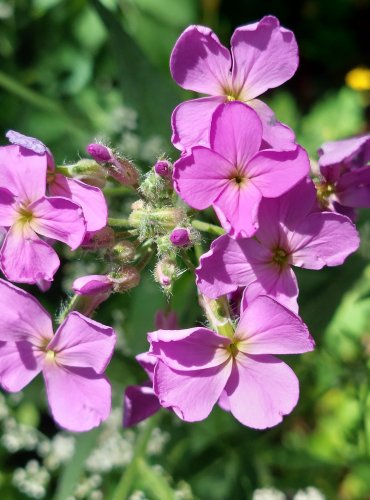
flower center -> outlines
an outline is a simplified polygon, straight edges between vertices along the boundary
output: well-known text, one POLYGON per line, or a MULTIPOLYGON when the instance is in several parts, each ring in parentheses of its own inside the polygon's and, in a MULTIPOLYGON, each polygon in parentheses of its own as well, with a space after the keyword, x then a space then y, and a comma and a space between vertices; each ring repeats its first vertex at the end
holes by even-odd
POLYGON ((28 207, 21 206, 19 207, 18 208, 18 212, 19 216, 18 221, 22 223, 22 224, 26 224, 30 222, 32 220, 33 216, 33 215, 32 211, 27 208, 28 207))
POLYGON ((235 358, 237 355, 239 351, 236 343, 231 343, 227 348, 227 349, 230 353, 233 358, 235 358))
POLYGON ((49 350, 47 350, 46 353, 46 358, 45 356, 46 361, 50 362, 54 362, 55 360, 56 355, 55 351, 49 350))
POLYGON ((272 259, 273 263, 277 264, 280 267, 284 267, 287 263, 289 255, 284 249, 278 247, 274 250, 272 259))
POLYGON ((247 182, 247 177, 243 175, 239 169, 237 167, 236 171, 231 174, 229 178, 231 180, 239 187, 240 187, 247 182))
POLYGON ((328 206, 328 201, 329 197, 335 193, 335 187, 333 184, 325 182, 319 182, 315 184, 317 194, 317 198, 321 206, 324 208, 328 206))

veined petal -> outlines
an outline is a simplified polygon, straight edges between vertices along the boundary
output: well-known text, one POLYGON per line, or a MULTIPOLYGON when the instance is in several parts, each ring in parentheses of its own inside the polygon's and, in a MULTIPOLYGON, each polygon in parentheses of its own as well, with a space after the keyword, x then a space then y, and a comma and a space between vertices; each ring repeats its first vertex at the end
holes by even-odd
POLYGON ((296 226, 295 232, 291 235, 290 244, 292 251, 292 264, 302 268, 315 269, 321 269, 324 265, 333 266, 342 264, 349 255, 358 249, 360 241, 358 233, 353 223, 345 216, 329 212, 317 212, 309 215, 296 226))
POLYGON ((289 366, 275 357, 266 355, 252 356, 239 353, 234 361, 231 375, 226 388, 231 413, 244 425, 258 429, 265 429, 276 425, 282 421, 284 415, 289 414, 297 404, 299 395, 299 384, 296 376, 289 366))
POLYGON ((0 186, 9 189, 14 195, 19 197, 19 201, 28 204, 40 198, 45 194, 46 185, 47 158, 46 154, 41 156, 21 147, 13 145, 0 148, 0 186))
POLYGON ((341 163, 346 163, 350 167, 362 167, 370 160, 370 134, 338 141, 330 141, 323 144, 318 151, 319 155, 319 164, 320 168, 326 167, 341 163))
POLYGON ((21 341, 17 342, 0 342, 0 356, 1 360, 0 367, 0 384, 6 391, 13 392, 17 392, 21 390, 35 378, 41 370, 44 356, 42 352, 34 347, 27 341, 21 341))
POLYGON ((52 338, 53 334, 52 324, 50 316, 36 299, 32 295, 4 280, 0 279, 0 292, 1 302, 0 325, 0 341, 12 342, 23 341, 27 341, 36 346, 40 346, 45 345, 45 341, 52 338))
POLYGON ((307 352, 313 350, 314 344, 306 326, 297 314, 295 314, 271 298, 266 296, 259 296, 254 301, 249 304, 242 314, 235 333, 235 339, 238 343, 238 350, 247 354, 293 354, 307 352))
POLYGON ((231 162, 237 172, 243 172, 245 166, 248 162, 260 149, 262 138, 262 124, 256 112, 252 108, 241 102, 235 101, 219 105, 213 115, 210 130, 210 148, 231 162))
POLYGON ((177 83, 183 88, 205 94, 216 95, 224 95, 224 89, 229 87, 230 78, 231 60, 231 55, 228 49, 223 46, 213 31, 206 27, 193 25, 188 27, 180 36, 173 49, 170 60, 170 68, 172 76, 177 83))
POLYGON ((175 331, 169 330, 160 330, 149 333, 148 338, 151 344, 152 348, 150 352, 169 367, 175 370, 186 371, 191 371, 219 366, 229 359, 230 355, 227 349, 231 341, 227 338, 205 328, 193 328, 175 331))
POLYGON ((103 192, 98 188, 84 183, 76 179, 68 178, 60 174, 56 174, 51 184, 49 184, 49 192, 54 197, 64 197, 70 199, 82 208, 84 218, 86 222, 86 231, 96 231, 101 229, 107 225, 108 211, 107 206, 103 192))
POLYGON ((294 132, 286 125, 278 121, 272 109, 264 102, 258 99, 253 99, 246 102, 256 111, 262 123, 262 139, 266 144, 260 149, 266 149, 265 145, 267 145, 274 150, 279 151, 286 151, 295 150, 297 146, 294 132))
POLYGON ((349 207, 370 208, 370 166, 367 166, 356 169, 354 169, 342 175, 336 187, 336 197, 340 204, 349 207))
POLYGON ((0 188, 0 225, 3 226, 8 227, 13 225, 17 218, 18 214, 15 208, 15 204, 16 198, 8 189, 4 188, 0 188))
POLYGON ((43 373, 45 380, 49 405, 54 419, 61 427, 73 432, 81 432, 90 430, 95 427, 99 426, 101 422, 107 419, 110 413, 111 405, 111 387, 108 381, 104 376, 96 374, 91 368, 76 368, 60 366, 53 362, 47 361, 44 366, 43 373))
POLYGON ((229 182, 229 176, 233 171, 233 165, 223 157, 207 148, 199 146, 192 149, 192 154, 181 158, 175 163, 173 177, 176 189, 180 196, 191 206, 197 209, 204 209, 211 205, 223 189, 229 182))
POLYGON ((293 151, 277 151, 269 150, 261 151, 255 155, 253 159, 249 162, 246 168, 246 174, 260 191, 264 197, 278 197, 288 191, 300 181, 306 178, 309 172, 309 160, 306 152, 299 146, 293 151))
POLYGON ((282 84, 293 76, 298 66, 298 47, 293 32, 281 27, 277 18, 270 16, 266 16, 257 23, 240 27, 236 29, 231 39, 233 62, 232 79, 234 92, 238 92, 238 99, 247 100, 255 98, 269 89, 274 88, 282 84))
POLYGON ((32 284, 41 280, 52 281, 53 277, 59 266, 60 262, 56 253, 50 245, 40 239, 30 227, 26 224, 16 223, 11 227, 6 236, 1 249, 0 258, 1 268, 6 277, 12 281, 32 284))
POLYGON ((182 151, 189 151, 191 147, 200 146, 204 146, 209 147, 209 140, 211 120, 213 114, 216 108, 225 101, 225 97, 220 97, 214 96, 185 101, 177 106, 173 112, 171 120, 173 133, 172 138, 172 142, 175 147, 182 151))
POLYGON ((219 219, 225 230, 229 232, 230 236, 237 238, 241 238, 250 237, 254 235, 258 229, 258 221, 257 217, 259 204, 262 198, 261 192, 254 184, 248 180, 244 181, 239 185, 231 179, 228 184, 213 203, 222 213, 225 218, 227 223, 225 224, 223 218, 219 219))
POLYGON ((77 312, 71 312, 62 324, 58 329, 54 337, 48 346, 48 349, 55 351, 57 362, 62 365, 73 367, 92 367, 99 375, 104 371, 112 356, 116 340, 116 336, 113 329, 84 316, 77 312))
POLYGON ((86 224, 80 206, 68 199, 60 197, 42 197, 28 207, 32 211, 33 217, 30 223, 31 228, 36 232, 46 237, 61 241, 69 245, 73 251, 82 243, 86 230, 86 224))
POLYGON ((158 398, 161 405, 166 408, 170 408, 182 419, 189 422, 203 420, 209 415, 214 405, 219 398, 230 376, 232 365, 231 361, 219 366, 202 370, 190 371, 176 371, 170 368, 159 360, 155 368, 154 381, 154 390, 158 398))

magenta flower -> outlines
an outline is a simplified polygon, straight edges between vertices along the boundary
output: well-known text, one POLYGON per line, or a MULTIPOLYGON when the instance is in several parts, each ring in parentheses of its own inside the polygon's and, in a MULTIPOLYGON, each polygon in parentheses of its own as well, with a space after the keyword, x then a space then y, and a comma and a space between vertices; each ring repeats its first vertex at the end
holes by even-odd
POLYGON ((298 145, 295 150, 285 152, 270 150, 260 151, 262 136, 262 126, 257 114, 243 103, 233 102, 218 107, 213 116, 210 133, 210 148, 199 146, 192 148, 190 154, 179 159, 174 166, 174 179, 176 189, 181 197, 192 207, 201 210, 213 205, 225 230, 235 237, 252 236, 258 228, 258 206, 263 197, 278 197, 292 187, 309 173, 309 162, 306 152, 298 145))
POLYGON ((170 67, 173 78, 182 88, 211 96, 188 101, 177 106, 172 115, 173 143, 179 150, 187 150, 196 145, 208 145, 208 137, 212 114, 220 103, 237 100, 247 103, 257 111, 263 123, 263 140, 272 147, 284 150, 294 148, 294 134, 289 128, 277 121, 273 112, 266 104, 255 98, 269 89, 277 87, 292 77, 298 66, 298 48, 292 32, 280 26, 278 19, 272 16, 266 16, 259 22, 237 28, 231 38, 231 52, 220 43, 218 38, 209 28, 201 26, 190 26, 181 34, 174 47, 170 61, 170 67))
POLYGON ((107 225, 108 211, 107 206, 103 192, 99 188, 87 184, 79 180, 75 179, 56 173, 54 160, 50 151, 42 142, 37 139, 23 135, 15 131, 9 130, 6 135, 10 142, 41 156, 46 155, 48 164, 47 181, 47 189, 49 195, 67 198, 75 202, 81 207, 86 224, 86 228, 87 232, 94 232, 99 230, 107 225))
POLYGON ((370 208, 370 167, 368 163, 370 159, 370 135, 338 141, 328 142, 322 145, 319 151, 319 160, 320 174, 316 183, 317 193, 321 204, 324 208, 346 214, 350 214, 351 208, 370 208))
POLYGON ((151 353, 158 358, 154 374, 154 389, 162 406, 172 409, 180 418, 189 422, 203 420, 208 416, 217 401, 223 409, 229 410, 243 424, 253 428, 262 429, 273 426, 281 422, 283 416, 291 412, 298 400, 299 392, 299 383, 294 373, 285 363, 271 355, 303 353, 313 350, 314 343, 306 327, 299 317, 268 297, 257 297, 243 313, 233 338, 224 337, 206 328, 194 328, 174 331, 160 330, 150 333, 148 337, 151 344, 151 353))
POLYGON ((125 391, 124 400, 123 423, 124 427, 129 427, 135 425, 151 416, 161 409, 158 398, 155 394, 153 388, 153 381, 154 369, 157 362, 156 357, 147 353, 143 353, 136 356, 136 359, 148 375, 149 380, 139 385, 128 386, 125 391))
POLYGON ((59 259, 56 253, 48 243, 41 239, 38 235, 64 242, 70 246, 72 250, 77 248, 81 243, 85 234, 85 221, 80 207, 70 200, 62 197, 45 197, 46 183, 47 159, 46 155, 39 155, 18 146, 7 146, 0 148, 0 226, 7 227, 8 231, 0 251, 0 261, 1 269, 9 280, 26 283, 34 283, 42 280, 51 281, 59 265, 59 259))
POLYGON ((1 308, 0 321, 0 384, 6 391, 17 392, 21 390, 42 371, 45 380, 47 396, 53 418, 61 426, 72 431, 87 431, 97 426, 109 416, 111 404, 111 390, 109 382, 103 374, 112 355, 116 338, 112 329, 74 312, 70 313, 54 335, 50 316, 30 294, 0 279, 1 308))
POLYGON ((297 301, 298 289, 295 276, 291 266, 313 269, 320 269, 324 266, 334 266, 342 264, 346 257, 359 247, 359 237, 355 227, 347 217, 334 213, 317 211, 315 189, 311 181, 302 181, 299 185, 278 199, 265 200, 261 203, 259 213, 260 226, 254 238, 235 240, 226 235, 218 238, 212 243, 210 251, 202 256, 200 267, 196 270, 198 287, 203 294, 213 298, 232 292, 240 286, 247 287, 244 298, 248 301, 261 294, 269 295, 293 310, 298 310, 297 301))

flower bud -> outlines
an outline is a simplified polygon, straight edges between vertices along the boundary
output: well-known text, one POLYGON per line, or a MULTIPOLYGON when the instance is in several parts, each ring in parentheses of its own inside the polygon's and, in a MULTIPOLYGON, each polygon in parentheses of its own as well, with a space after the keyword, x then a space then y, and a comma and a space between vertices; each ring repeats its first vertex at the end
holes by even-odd
POLYGON ((123 292, 135 287, 139 285, 141 277, 139 271, 133 266, 126 266, 109 275, 110 278, 113 284, 113 292, 123 292))
POLYGON ((167 257, 162 258, 156 265, 154 271, 154 277, 157 282, 161 285, 163 289, 168 290, 170 289, 177 274, 176 263, 175 265, 175 260, 167 257))
POLYGON ((179 325, 177 315, 175 311, 171 311, 167 313, 166 312, 162 310, 158 310, 155 315, 154 324, 155 322, 155 328, 158 329, 172 330, 173 329, 179 329, 179 325))
POLYGON ((122 184, 134 187, 138 185, 139 177, 139 173, 135 166, 128 159, 124 158, 114 157, 112 162, 105 165, 107 169, 108 174, 118 182, 122 184))
POLYGON ((172 176, 172 163, 167 160, 158 160, 154 166, 155 173, 161 177, 167 178, 171 178, 172 176))
POLYGON ((189 229, 185 228, 178 227, 173 230, 170 235, 170 240, 173 245, 179 247, 186 247, 191 245, 192 243, 190 237, 190 233, 189 229))
POLYGON ((105 293, 110 291, 113 289, 113 285, 112 281, 109 276, 105 275, 90 275, 78 278, 73 282, 72 288, 75 292, 80 295, 95 295, 105 293))
POLYGON ((102 144, 94 143, 87 145, 86 152, 96 161, 100 163, 108 162, 112 160, 113 155, 111 150, 102 144))
POLYGON ((66 165, 61 167, 57 167, 57 171, 64 175, 70 176, 93 186, 101 188, 105 186, 107 174, 101 165, 94 160, 86 159, 82 159, 72 165, 66 165))
POLYGON ((107 226, 95 232, 87 232, 82 243, 81 247, 86 250, 90 250, 95 251, 99 249, 105 248, 109 248, 113 246, 115 242, 115 237, 113 229, 107 226))
POLYGON ((129 217, 129 221, 132 226, 138 228, 143 238, 147 238, 166 233, 171 230, 184 220, 186 216, 185 209, 178 207, 170 207, 155 209, 149 206, 145 206, 142 208, 134 208, 129 217))
POLYGON ((135 258, 136 252, 136 246, 132 242, 128 241, 121 241, 115 245, 110 251, 110 257, 115 261, 119 263, 126 263, 131 261, 135 258))

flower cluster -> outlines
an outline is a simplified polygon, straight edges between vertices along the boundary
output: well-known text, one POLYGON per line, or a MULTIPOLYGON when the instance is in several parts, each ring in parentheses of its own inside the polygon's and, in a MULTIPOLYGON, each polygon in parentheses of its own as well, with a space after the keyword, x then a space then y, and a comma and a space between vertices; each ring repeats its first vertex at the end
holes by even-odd
POLYGON ((298 404, 299 384, 295 373, 277 355, 306 353, 314 349, 314 341, 299 314, 298 285, 292 266, 312 269, 340 265, 359 245, 354 208, 370 207, 370 136, 323 144, 319 152, 319 169, 310 173, 310 160, 291 129, 277 120, 272 110, 258 96, 290 79, 298 67, 298 47, 293 33, 282 27, 274 16, 267 16, 258 22, 235 29, 229 52, 208 27, 190 26, 181 34, 172 52, 170 64, 172 76, 181 87, 207 96, 181 103, 172 113, 173 143, 182 153, 174 165, 162 154, 142 179, 134 164, 116 150, 96 142, 86 148, 92 159, 81 159, 74 164, 57 166, 49 149, 40 141, 10 130, 7 135, 11 145, 0 147, 0 269, 9 281, 37 285, 43 291, 47 291, 60 264, 54 240, 82 250, 79 256, 99 251, 100 259, 109 269, 77 277, 71 285, 75 294, 59 315, 54 335, 51 317, 30 294, 4 280, 0 279, 0 385, 9 392, 19 391, 42 372, 51 413, 58 424, 72 431, 87 431, 109 417, 112 390, 104 372, 112 356, 116 338, 114 330, 89 318, 112 293, 122 293, 140 284, 141 272, 157 253, 154 277, 169 298, 176 278, 182 273, 179 262, 193 273, 201 304, 208 321, 207 326, 180 329, 174 311, 158 312, 155 331, 148 333, 149 349, 135 358, 149 376, 145 383, 127 387, 124 398, 124 426, 132 426, 164 407, 189 423, 206 418, 216 404, 247 426, 261 430, 278 424, 298 404), (123 185, 136 198, 126 219, 110 218, 103 190, 107 181, 123 185), (212 208, 220 226, 192 218, 196 212, 212 208), (204 230, 218 235, 207 252, 198 231, 204 230), (194 262, 194 244, 200 257, 198 268, 194 262))

